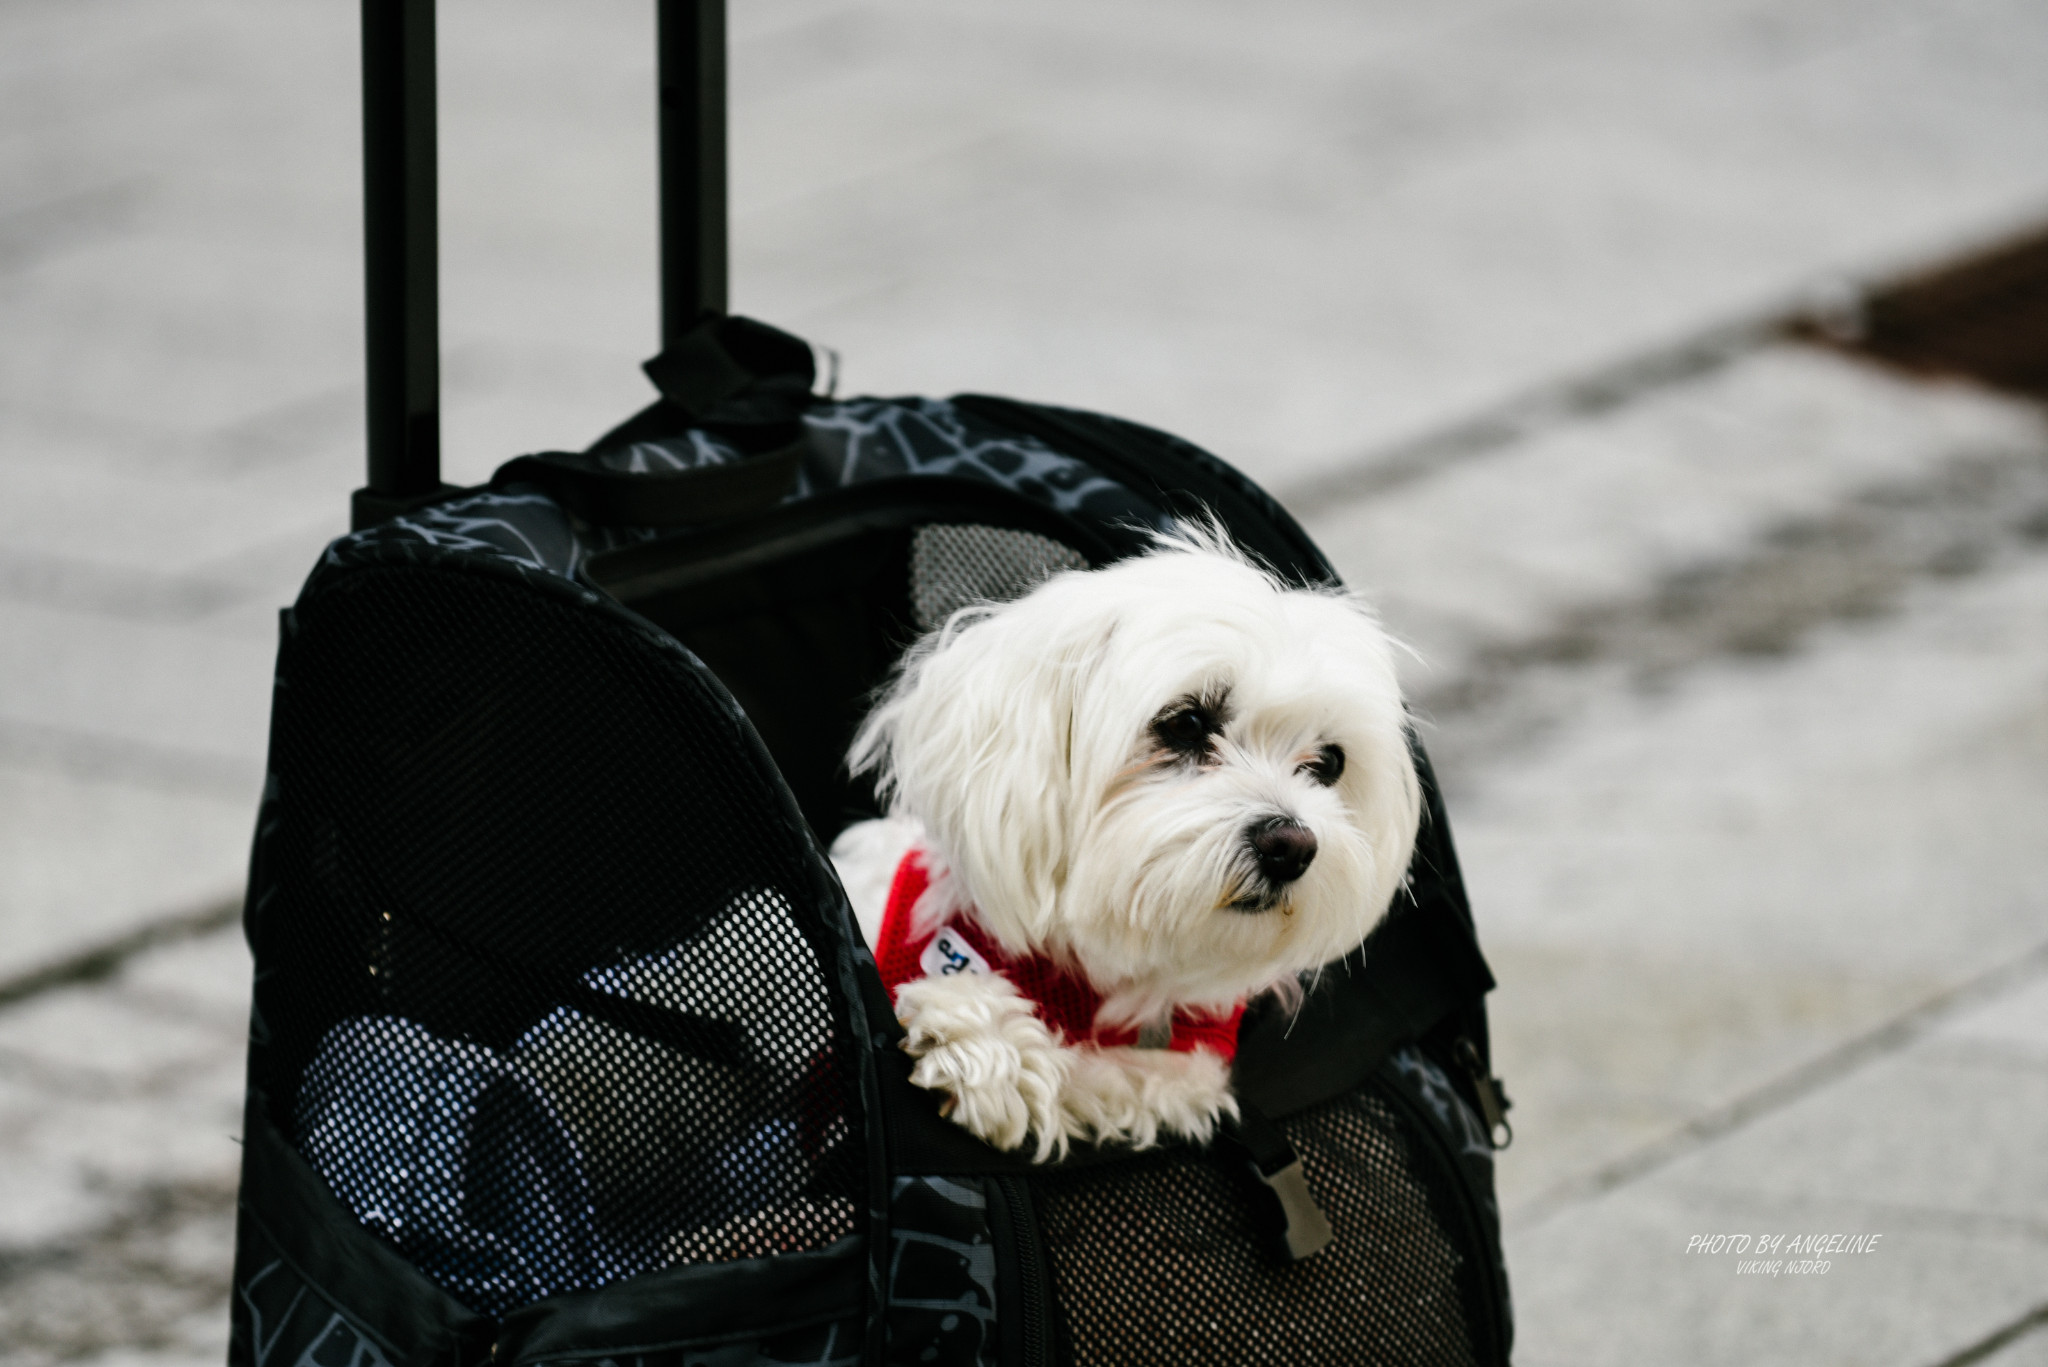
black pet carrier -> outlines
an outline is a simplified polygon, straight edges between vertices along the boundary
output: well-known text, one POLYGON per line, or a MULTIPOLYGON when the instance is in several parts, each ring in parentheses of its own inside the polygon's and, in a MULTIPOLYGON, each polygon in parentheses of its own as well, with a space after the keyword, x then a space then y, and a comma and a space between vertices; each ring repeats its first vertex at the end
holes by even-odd
POLYGON ((782 332, 722 313, 722 17, 719 4, 661 0, 665 349, 647 368, 662 397, 584 452, 521 457, 483 489, 441 489, 434 457, 431 3, 365 0, 373 458, 354 533, 329 547, 282 624, 267 791, 258 821, 246 919, 256 970, 230 1361, 250 1367, 517 1363, 913 1365, 1490 1364, 1506 1362, 1511 1332, 1490 1166, 1504 1102, 1490 1076, 1481 960, 1434 783, 1408 889, 1374 937, 1321 979, 1298 1014, 1256 1008, 1244 1021, 1234 1076, 1246 1117, 1209 1148, 1085 1149, 1050 1167, 994 1151, 939 1117, 934 1096, 913 1087, 887 996, 821 848, 874 800, 839 764, 865 697, 908 641, 964 603, 1015 595, 1052 571, 1115 561, 1179 518, 1213 514, 1250 551, 1298 582, 1333 582, 1333 570, 1282 509, 1225 464, 1174 437, 1108 417, 993 398, 835 400, 816 397, 810 348, 782 332))

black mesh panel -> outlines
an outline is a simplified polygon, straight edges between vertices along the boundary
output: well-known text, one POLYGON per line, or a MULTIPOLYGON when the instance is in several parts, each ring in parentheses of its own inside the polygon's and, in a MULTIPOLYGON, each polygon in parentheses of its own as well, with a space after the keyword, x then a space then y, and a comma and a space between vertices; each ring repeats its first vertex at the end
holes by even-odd
POLYGON ((926 631, 940 626, 957 609, 982 601, 1005 601, 1019 597, 1058 571, 1088 569, 1088 560, 1077 551, 1053 539, 1027 531, 974 524, 933 524, 918 527, 911 542, 910 593, 916 624, 926 631))
POLYGON ((277 788, 257 886, 258 1044, 251 1069, 277 1126, 361 1220, 460 1300, 485 1313, 667 1266, 821 1248, 856 1230, 865 1177, 854 1058, 843 1006, 828 986, 829 939, 812 903, 806 851, 742 739, 731 705, 682 662, 616 621, 503 580, 439 569, 365 569, 332 579, 302 602, 281 659, 272 766, 277 788))
POLYGON ((1448 1176, 1386 1101, 1364 1089, 1285 1121, 1281 1126, 1301 1156, 1307 1181, 1337 1235, 1329 1248, 1302 1263, 1282 1264, 1269 1256, 1254 1221, 1255 1199, 1220 1162, 1184 1153, 1165 1153, 1033 1179, 1071 1364, 1086 1367, 1182 1367, 1192 1363, 1229 1363, 1236 1367, 1395 1364, 1404 1367, 1467 1367, 1492 1360, 1489 1348, 1471 1341, 1487 1322, 1478 1248, 1462 1247, 1456 1232, 1465 1227, 1448 1176))

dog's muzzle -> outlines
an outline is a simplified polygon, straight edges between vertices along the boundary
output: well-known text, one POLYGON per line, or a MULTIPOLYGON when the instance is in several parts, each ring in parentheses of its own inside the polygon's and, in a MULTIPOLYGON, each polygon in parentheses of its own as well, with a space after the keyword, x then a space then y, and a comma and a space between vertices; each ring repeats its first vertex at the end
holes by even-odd
POLYGON ((1318 846, 1316 836, 1308 827, 1290 818, 1274 817, 1251 827, 1247 833, 1247 840, 1255 856, 1259 872, 1269 884, 1278 886, 1294 882, 1304 874, 1314 859, 1318 846))

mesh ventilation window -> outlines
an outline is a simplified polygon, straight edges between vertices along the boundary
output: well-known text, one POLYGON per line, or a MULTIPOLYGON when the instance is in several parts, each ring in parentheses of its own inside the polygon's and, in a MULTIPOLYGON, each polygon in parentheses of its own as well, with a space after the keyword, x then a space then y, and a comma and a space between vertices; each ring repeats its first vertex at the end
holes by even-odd
POLYGON ((954 611, 979 601, 1004 601, 1018 597, 1058 571, 1087 569, 1088 563, 1080 553, 1058 541, 1030 532, 971 524, 928 524, 916 530, 911 546, 911 597, 915 619, 920 629, 929 630, 943 624, 954 611))
POLYGON ((1287 1266, 1270 1259, 1252 1223, 1253 1202, 1234 1173, 1204 1158, 1172 1153, 1033 1179, 1036 1204, 1044 1229, 1058 1302, 1076 1367, 1174 1367, 1211 1362, 1243 1367, 1398 1364, 1402 1367, 1474 1367, 1493 1355, 1470 1338, 1485 1321, 1480 1271, 1450 1237, 1461 1224, 1449 1182, 1384 1101, 1362 1090, 1282 1123, 1337 1237, 1321 1254, 1287 1266))
POLYGON ((282 658, 272 765, 276 785, 259 862, 257 1079, 275 1124, 359 1219, 458 1299, 485 1313, 672 1265, 822 1248, 855 1231, 865 1171, 852 1042, 824 965, 832 943, 812 906, 806 850, 786 824, 726 702, 680 661, 614 623, 511 584, 450 571, 355 571, 304 602, 282 658))

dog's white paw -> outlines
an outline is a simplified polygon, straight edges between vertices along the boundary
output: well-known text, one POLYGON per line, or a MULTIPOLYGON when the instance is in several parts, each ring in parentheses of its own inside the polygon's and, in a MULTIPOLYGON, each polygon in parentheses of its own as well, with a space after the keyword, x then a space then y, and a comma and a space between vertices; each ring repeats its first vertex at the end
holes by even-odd
POLYGON ((1072 1070, 1061 1098, 1063 1126, 1073 1138, 1090 1137, 1098 1142, 1127 1143, 1140 1150, 1155 1145, 1163 1133, 1200 1143, 1211 1139, 1222 1116, 1238 1117, 1238 1104, 1230 1086, 1229 1066, 1217 1055, 1206 1050, 1187 1052, 1121 1047, 1075 1049, 1072 1070))
POLYGON ((909 1035, 902 1046, 917 1060, 910 1078, 916 1085, 948 1094, 948 1117, 998 1149, 1013 1150, 1036 1136, 1035 1162, 1065 1155, 1070 1133, 1060 1103, 1077 1052, 1066 1048, 1037 1015, 1035 1006, 1007 980, 996 975, 963 974, 949 977, 930 977, 904 984, 897 992, 896 1010, 909 1035))

